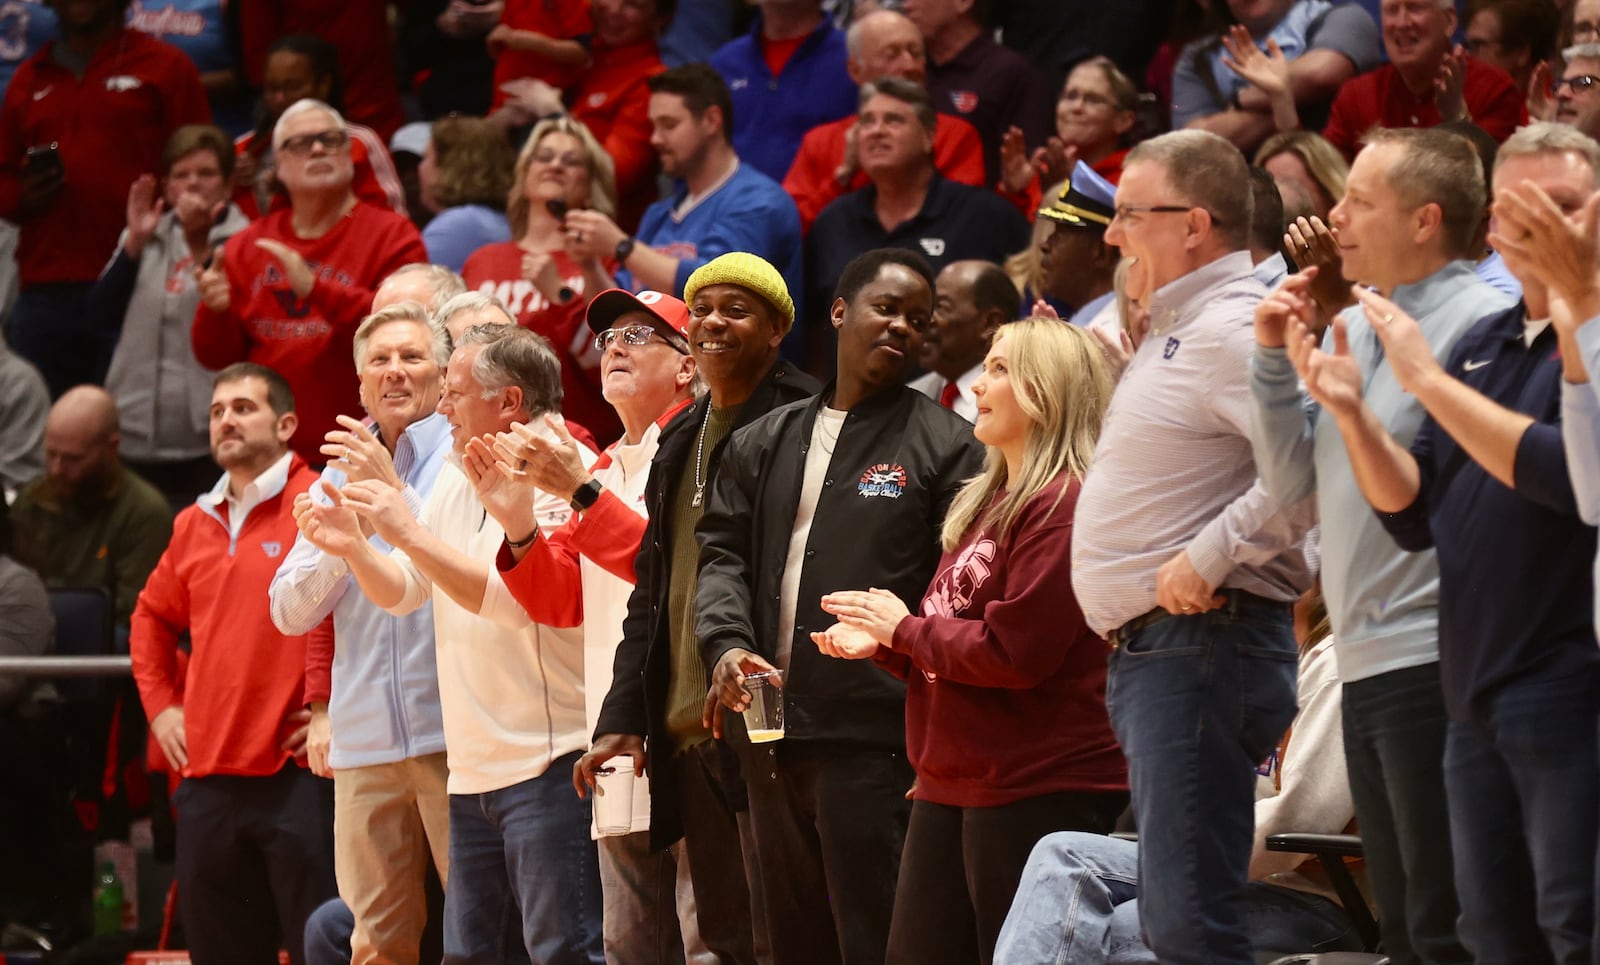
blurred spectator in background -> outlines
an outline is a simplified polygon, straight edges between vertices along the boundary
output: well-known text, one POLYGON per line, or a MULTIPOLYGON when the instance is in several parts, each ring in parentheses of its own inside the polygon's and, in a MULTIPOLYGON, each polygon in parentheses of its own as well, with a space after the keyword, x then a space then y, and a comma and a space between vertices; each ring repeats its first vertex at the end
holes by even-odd
POLYGON ((496 0, 413 0, 406 8, 400 35, 402 59, 412 73, 411 82, 424 118, 439 118, 455 113, 481 117, 489 112, 493 88, 494 61, 489 54, 485 37, 499 22, 502 4, 496 0))
POLYGON ((1066 316, 1074 324, 1087 325, 1113 306, 1113 278, 1118 259, 1117 250, 1105 242, 1106 231, 1115 212, 1114 203, 1115 188, 1081 160, 1059 195, 1038 211, 1038 219, 1054 226, 1039 248, 1043 294, 1053 303, 1069 307, 1072 313, 1066 316))
POLYGON ((486 245, 467 258, 461 272, 470 289, 499 297, 520 325, 546 337, 560 362, 564 415, 589 429, 604 445, 621 434, 622 424, 600 393, 600 355, 583 320, 588 297, 611 286, 611 251, 586 253, 567 230, 580 212, 607 219, 615 212, 615 187, 611 160, 582 123, 560 116, 537 123, 518 155, 512 173, 507 210, 511 240, 486 245))
POLYGON ((999 154, 1002 138, 1012 126, 1022 129, 1027 149, 1043 146, 1050 131, 1050 104, 1047 86, 1032 63, 1019 54, 996 43, 978 15, 978 5, 970 0, 904 0, 900 7, 922 33, 928 57, 927 88, 937 110, 949 110, 974 124, 984 145, 986 171, 995 176, 1001 169, 999 154))
POLYGON ((595 0, 593 7, 594 34, 591 50, 592 63, 570 98, 572 116, 586 125, 613 161, 617 186, 617 223, 629 231, 635 229, 648 206, 659 196, 657 157, 651 146, 648 79, 664 71, 658 48, 658 34, 672 17, 678 0, 595 0))
POLYGON ((1571 126, 1592 138, 1600 135, 1600 42, 1578 43, 1564 50, 1560 79, 1553 84, 1556 105, 1554 118, 1557 122, 1571 126))
POLYGON ((0 111, 0 216, 20 224, 18 259, 21 291, 7 327, 12 348, 39 367, 54 397, 78 383, 102 381, 115 338, 86 324, 83 308, 88 290, 116 243, 130 185, 139 175, 160 170, 166 140, 181 124, 208 122, 209 112, 197 70, 178 49, 123 27, 124 0, 85 0, 67 5, 61 16, 61 39, 50 42, 15 72, 0 111))
POLYGON ((522 82, 535 79, 563 91, 575 85, 589 59, 585 42, 592 28, 589 0, 500 0, 501 20, 486 36, 487 47, 494 61, 492 108, 498 108, 522 82))
POLYGON ((390 0, 347 0, 331 4, 321 0, 242 0, 239 7, 240 37, 246 74, 252 88, 263 88, 268 49, 277 39, 294 34, 310 34, 324 39, 334 47, 344 86, 344 102, 340 109, 348 113, 352 122, 374 129, 382 145, 405 122, 394 69, 393 40, 388 19, 390 0))
POLYGON ((4 93, 17 67, 36 53, 47 41, 55 39, 59 32, 58 19, 54 9, 43 0, 4 0, 0 5, 0 30, 7 42, 0 45, 0 96, 4 93))
POLYGON ((119 456, 120 438, 115 400, 99 387, 79 386, 64 394, 51 409, 45 432, 47 474, 20 491, 12 511, 18 558, 37 571, 49 586, 101 588, 112 604, 119 641, 125 643, 136 599, 172 534, 172 511, 163 495, 125 466, 119 456))
POLYGON ((305 99, 286 109, 273 130, 278 179, 288 193, 289 207, 270 214, 229 239, 197 276, 201 299, 191 335, 200 364, 218 369, 243 359, 274 367, 298 395, 298 428, 291 445, 310 463, 320 466, 323 434, 336 428, 336 415, 359 413, 359 398, 345 368, 351 337, 370 306, 374 287, 400 266, 426 260, 426 252, 414 227, 402 215, 359 202, 352 190, 353 167, 349 136, 340 114, 324 103, 305 99))
POLYGON ((1269 138, 1255 154, 1253 164, 1271 174, 1278 185, 1287 221, 1314 215, 1326 221, 1332 208, 1343 196, 1349 164, 1334 146, 1317 133, 1296 130, 1278 133, 1269 138))
POLYGON ((848 73, 845 37, 822 13, 821 0, 753 0, 761 9, 749 34, 728 42, 709 61, 726 81, 733 101, 731 139, 734 149, 744 161, 774 181, 781 181, 790 169, 805 133, 815 127, 850 115, 855 106, 857 82, 848 73))
MULTIPOLYGON (((869 181, 859 162, 858 117, 853 114, 814 128, 806 134, 782 184, 797 205, 806 232, 827 204, 847 191, 863 189, 869 181)), ((898 77, 920 85, 925 81, 926 63, 921 35, 910 19, 890 10, 878 10, 863 15, 846 31, 847 67, 851 80, 859 85, 884 77, 898 77)), ((981 142, 973 125, 950 113, 937 113, 933 142, 934 162, 939 172, 949 180, 981 187, 986 185, 981 142)))
POLYGON ((1056 104, 1055 134, 1029 154, 1020 128, 1009 129, 1001 146, 1000 188, 1004 194, 1023 199, 1030 214, 1041 202, 1039 184, 1067 180, 1081 159, 1113 186, 1120 179, 1122 164, 1139 121, 1139 89, 1106 57, 1094 57, 1072 68, 1056 104))
POLYGON ((505 215, 505 205, 512 182, 514 157, 502 128, 480 118, 454 117, 433 122, 430 141, 424 150, 418 171, 421 202, 434 214, 421 233, 430 261, 459 272, 469 255, 486 245, 509 241, 512 234, 505 215))
POLYGON ((1151 24, 1160 24, 1169 8, 1168 0, 1130 0, 1112 5, 1092 0, 1005 0, 990 3, 986 22, 999 31, 1001 43, 1027 57, 1041 73, 1048 89, 1060 89, 1071 67, 1092 56, 1106 56, 1129 76, 1140 76, 1161 38, 1159 30, 1151 30, 1151 24))
POLYGON ((195 268, 209 259, 213 250, 249 224, 247 218, 228 199, 234 157, 231 143, 220 129, 206 125, 186 125, 172 134, 165 151, 162 181, 144 174, 128 189, 127 224, 117 251, 89 293, 85 310, 95 326, 120 334, 106 379, 106 388, 116 400, 120 422, 120 454, 140 474, 165 495, 176 512, 214 484, 217 470, 210 453, 207 431, 212 375, 196 360, 189 336, 199 299, 195 268))
POLYGON ((1230 0, 1212 5, 1212 28, 1209 35, 1186 46, 1178 58, 1172 82, 1171 122, 1173 129, 1196 127, 1220 134, 1245 151, 1251 151, 1276 129, 1269 97, 1228 66, 1223 37, 1269 50, 1273 44, 1288 62, 1289 88, 1305 126, 1316 129, 1325 122, 1329 106, 1344 83, 1382 63, 1383 53, 1376 24, 1359 6, 1319 0, 1230 0))
POLYGON ((971 422, 977 418, 977 400, 972 388, 982 373, 982 362, 995 332, 1003 325, 1016 319, 1021 309, 1020 295, 1001 267, 991 262, 971 260, 950 263, 936 276, 934 307, 917 362, 926 372, 908 384, 971 422))
POLYGON ((1468 52, 1479 59, 1506 72, 1524 95, 1528 97, 1535 68, 1555 55, 1560 13, 1554 0, 1469 0, 1464 18, 1466 25, 1464 45, 1468 52))
POLYGON ((661 54, 663 62, 669 68, 682 66, 689 63, 707 62, 715 52, 733 38, 739 16, 735 0, 691 0, 678 6, 661 36, 661 54))
MULTIPOLYGON (((329 41, 310 35, 289 35, 273 42, 266 57, 259 119, 255 130, 236 139, 235 202, 252 220, 287 204, 278 186, 272 138, 273 127, 288 107, 303 99, 316 99, 342 112, 345 96, 336 49, 329 41)), ((353 190, 362 201, 405 213, 405 194, 380 134, 364 125, 347 121, 354 172, 353 190)))
POLYGON ((193 62, 199 72, 210 103, 213 122, 233 136, 249 131, 251 125, 249 95, 238 63, 237 18, 229 15, 228 0, 130 0, 127 12, 127 27, 174 45, 193 62))
POLYGON ((50 402, 49 395, 42 378, 35 367, 17 355, 0 338, 0 498, 9 503, 20 488, 40 475, 44 471, 43 434, 50 402))

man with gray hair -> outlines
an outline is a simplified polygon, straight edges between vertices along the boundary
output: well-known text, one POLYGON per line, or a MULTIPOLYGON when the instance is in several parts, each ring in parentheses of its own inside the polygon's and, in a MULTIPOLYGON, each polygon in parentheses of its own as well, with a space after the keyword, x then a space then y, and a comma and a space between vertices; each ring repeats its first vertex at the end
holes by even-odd
POLYGON ((1552 86, 1556 106, 1555 121, 1572 127, 1592 138, 1600 135, 1600 43, 1585 43, 1566 48, 1562 53, 1563 66, 1561 76, 1552 86))
MULTIPOLYGON (((1594 598, 1588 571, 1596 546, 1595 530, 1580 519, 1562 439, 1562 362, 1546 278, 1557 277, 1542 263, 1562 258, 1512 245, 1506 265, 1523 285, 1523 303, 1489 313, 1459 311, 1466 318, 1478 317, 1446 352, 1431 346, 1444 319, 1412 318, 1403 296, 1358 292, 1362 306, 1335 320, 1331 342, 1320 348, 1305 333, 1306 299, 1291 287, 1274 296, 1279 310, 1292 314, 1285 340, 1290 361, 1341 437, 1356 482, 1388 536, 1415 561, 1437 559, 1438 678, 1448 719, 1442 759, 1463 943, 1475 962, 1588 961, 1593 923, 1594 859, 1600 798, 1595 696, 1600 660, 1591 626, 1594 598), (1384 411, 1397 391, 1425 412, 1413 434, 1390 429, 1384 411), (1385 359, 1376 370, 1367 359, 1376 348, 1385 359)), ((1600 184, 1600 145, 1564 125, 1543 123, 1524 128, 1505 142, 1495 161, 1496 209, 1505 235, 1526 240, 1534 202, 1541 218, 1576 219, 1600 184)), ((1403 836, 1434 837, 1441 825, 1408 823, 1396 815, 1403 836)), ((1396 701, 1390 713, 1418 716, 1417 701, 1396 701)), ((1360 607, 1398 597, 1364 593, 1360 607)), ((1369 855, 1380 896, 1383 871, 1369 855)), ((1318 469, 1326 431, 1318 425, 1318 469)))
POLYGON ((377 284, 401 266, 428 260, 416 228, 400 214, 359 202, 351 187, 353 171, 347 125, 337 111, 320 101, 304 99, 284 110, 273 130, 278 179, 288 193, 289 207, 269 214, 229 239, 198 272, 201 305, 197 308, 191 340, 199 363, 216 369, 247 359, 273 368, 290 382, 299 404, 300 423, 291 444, 312 465, 325 462, 319 450, 325 433, 337 427, 336 416, 356 413, 359 403, 342 362, 352 334, 370 309, 377 284))
MULTIPOLYGON (((568 776, 586 746, 582 628, 535 624, 507 589, 492 561, 508 537, 473 489, 499 470, 469 451, 466 444, 560 412, 560 364, 544 338, 514 326, 480 325, 466 330, 450 359, 438 410, 449 426, 454 451, 417 517, 399 491, 376 478, 351 482, 337 490, 323 486, 333 505, 297 507, 301 531, 312 544, 343 560, 369 601, 397 615, 413 612, 432 599, 439 686, 447 747, 451 878, 447 881, 444 936, 446 961, 495 962, 527 956, 536 962, 602 963, 600 887, 588 805, 572 794, 568 776), (387 554, 362 536, 361 519, 391 548, 387 554)), ((522 544, 560 529, 573 512, 565 498, 540 493, 534 504, 536 532, 509 534, 509 541, 522 544)), ((591 466, 596 456, 585 448, 582 462, 591 466)))
POLYGON ((498 297, 486 293, 466 291, 449 298, 437 310, 435 320, 448 334, 452 347, 458 345, 463 335, 469 328, 488 325, 516 325, 515 317, 498 297))
POLYGON ((835 284, 847 264, 866 251, 887 247, 908 248, 926 256, 936 273, 951 262, 972 259, 1001 263, 1031 243, 1029 223, 1014 207, 993 191, 948 180, 936 169, 934 155, 936 117, 927 92, 918 82, 887 76, 862 86, 856 132, 859 163, 871 183, 830 203, 817 218, 807 241, 807 274, 812 289, 805 303, 816 323, 807 326, 812 364, 828 365, 834 330, 828 316, 835 284))
MULTIPOLYGON (((308 633, 305 701, 312 712, 307 741, 308 763, 315 774, 334 778, 335 862, 340 894, 353 915, 352 963, 415 962, 427 912, 423 873, 430 856, 442 882, 448 873, 447 776, 430 603, 405 616, 388 615, 354 589, 346 562, 322 551, 300 534, 269 588, 273 623, 286 634, 308 633)), ((321 479, 336 488, 353 481, 375 480, 396 489, 417 513, 433 489, 451 445, 448 421, 436 411, 448 355, 444 334, 431 323, 429 306, 405 299, 380 309, 365 319, 353 337, 356 369, 367 422, 340 415, 341 428, 327 434, 323 454, 332 458, 321 479)), ((374 303, 399 290, 428 297, 427 291, 407 291, 433 272, 402 269, 381 284, 374 303)), ((312 503, 329 504, 329 497, 316 487, 295 501, 301 513, 312 503)), ((376 534, 370 538, 380 551, 389 548, 376 534)))
POLYGON ((1252 412, 1246 375, 1253 348, 1248 321, 1267 290, 1255 279, 1248 246, 1252 204, 1247 164, 1237 148, 1217 135, 1195 130, 1170 133, 1137 146, 1127 159, 1105 241, 1146 267, 1151 331, 1126 364, 1080 496, 1072 558, 1073 586, 1090 626, 1112 643, 1106 699, 1113 727, 1128 760, 1132 804, 1139 832, 1140 919, 1149 946, 1163 963, 1246 965, 1254 961, 1242 913, 1253 838, 1254 768, 1271 754, 1296 711, 1296 649, 1289 606, 1311 582, 1299 540, 1311 521, 1310 504, 1276 500, 1258 483, 1250 442, 1252 412))
POLYGON ((374 293, 371 310, 377 312, 401 301, 411 301, 423 306, 431 313, 436 312, 449 300, 467 291, 466 284, 459 274, 442 265, 423 263, 414 263, 400 267, 383 280, 374 293))
MULTIPOLYGON (((1307 331, 1296 336, 1302 342, 1323 323, 1305 304, 1315 272, 1309 269, 1290 277, 1255 315, 1256 350, 1251 386, 1255 399, 1254 453, 1266 489, 1285 502, 1316 495, 1321 521, 1322 587, 1337 642, 1347 768, 1382 926, 1384 950, 1396 962, 1468 961, 1456 935, 1458 904, 1452 879, 1451 839, 1439 831, 1450 826, 1442 771, 1449 705, 1441 686, 1439 659, 1439 563, 1433 552, 1407 552, 1395 544, 1365 498, 1335 411, 1320 410, 1304 393, 1291 358, 1285 329, 1292 319, 1307 331)), ((1511 308, 1511 300, 1476 277, 1474 267, 1485 195, 1481 161, 1469 141, 1443 130, 1375 130, 1350 170, 1345 195, 1329 215, 1343 253, 1343 276, 1390 299, 1395 307, 1372 313, 1364 304, 1347 309, 1325 345, 1332 351, 1335 337, 1350 347, 1345 364, 1360 368, 1360 394, 1383 432, 1409 447, 1427 415, 1400 365, 1387 355, 1377 331, 1396 312, 1415 318, 1430 354, 1443 358, 1475 321, 1511 308)))

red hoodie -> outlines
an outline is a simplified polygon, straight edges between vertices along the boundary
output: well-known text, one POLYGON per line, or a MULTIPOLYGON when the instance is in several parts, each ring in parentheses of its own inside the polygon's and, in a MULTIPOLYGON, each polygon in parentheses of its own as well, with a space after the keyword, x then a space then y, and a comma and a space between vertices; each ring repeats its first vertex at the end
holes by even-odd
POLYGON ((880 648, 878 662, 908 681, 906 710, 908 754, 917 774, 916 798, 956 807, 993 807, 1048 793, 1127 790, 1126 766, 1105 710, 1108 645, 1090 630, 1073 595, 1070 570, 1072 523, 1080 484, 1065 473, 1030 499, 1003 541, 981 531, 969 534, 957 550, 945 553, 916 616, 905 617, 894 632, 892 652, 880 648))
POLYGON ((327 432, 338 427, 335 415, 362 415, 352 353, 353 334, 370 309, 373 291, 386 276, 406 264, 428 261, 419 233, 406 218, 371 205, 358 202, 334 228, 317 239, 301 239, 292 232, 290 210, 274 212, 229 239, 224 249, 224 263, 231 290, 231 309, 219 314, 199 304, 191 336, 197 361, 214 370, 244 359, 266 365, 284 376, 294 392, 300 422, 290 446, 310 463, 321 464, 327 460, 319 452, 327 432), (276 259, 254 243, 262 238, 279 240, 299 252, 319 275, 308 297, 296 299, 276 259))
POLYGON ((258 776, 275 774, 291 757, 281 746, 297 725, 287 719, 303 707, 306 637, 279 634, 270 618, 267 588, 298 533, 291 510, 295 495, 306 491, 318 478, 299 457, 291 459, 286 486, 266 498, 249 513, 236 540, 230 539, 226 501, 213 509, 198 503, 182 511, 175 519, 173 537, 141 593, 132 618, 130 644, 134 673, 148 719, 175 704, 183 706, 189 763, 183 777, 219 774, 258 776), (191 650, 186 673, 180 674, 178 639, 184 631, 190 632, 191 650))
POLYGON ((655 39, 618 47, 594 46, 593 63, 572 96, 572 116, 588 127, 613 160, 618 194, 617 225, 632 233, 647 207, 660 194, 656 179, 658 161, 651 143, 652 127, 648 113, 650 95, 648 80, 665 70, 655 39))

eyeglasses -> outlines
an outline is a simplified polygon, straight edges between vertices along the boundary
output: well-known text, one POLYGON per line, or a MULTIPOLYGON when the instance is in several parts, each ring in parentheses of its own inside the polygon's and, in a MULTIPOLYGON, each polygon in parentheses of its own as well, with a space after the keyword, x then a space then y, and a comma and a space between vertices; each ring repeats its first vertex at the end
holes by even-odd
POLYGON ((1114 105, 1114 101, 1110 98, 1096 93, 1073 90, 1068 90, 1063 92, 1059 98, 1060 102, 1066 104, 1081 103, 1090 107, 1105 107, 1114 105))
MULTIPOLYGON (((1185 213, 1195 210, 1206 210, 1194 205, 1185 206, 1181 205, 1151 205, 1147 206, 1125 205, 1119 205, 1114 210, 1113 221, 1128 221, 1131 216, 1139 214, 1185 213)), ((1223 219, 1208 211, 1213 226, 1224 224, 1223 219)))
POLYGON ((1551 96, 1557 95, 1565 88, 1570 88, 1574 94, 1588 90, 1600 83, 1600 76, 1586 74, 1572 77, 1553 80, 1551 86, 1551 96))
POLYGON ((1600 23, 1590 22, 1585 21, 1573 23, 1573 42, 1591 42, 1600 38, 1600 23))
POLYGON ((315 145, 319 145, 329 152, 336 151, 350 143, 348 132, 341 130, 329 130, 320 132, 298 135, 286 138, 279 144, 277 150, 285 154, 300 156, 309 155, 315 145))
POLYGON ((679 344, 678 340, 667 338, 651 325, 645 324, 638 324, 620 328, 609 328, 596 334, 593 341, 594 348, 598 351, 604 352, 619 336, 625 345, 638 347, 648 344, 655 336, 681 354, 688 354, 686 348, 679 344))

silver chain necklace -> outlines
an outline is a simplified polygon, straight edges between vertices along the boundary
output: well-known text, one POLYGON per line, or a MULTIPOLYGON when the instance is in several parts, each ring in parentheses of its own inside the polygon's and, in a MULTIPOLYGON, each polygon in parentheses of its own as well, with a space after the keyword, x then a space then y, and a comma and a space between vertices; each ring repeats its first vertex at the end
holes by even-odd
POLYGON ((691 507, 700 508, 703 504, 706 481, 705 477, 704 442, 711 412, 711 407, 709 403, 699 431, 696 452, 696 459, 694 467, 694 479, 695 491, 691 501, 691 507))

